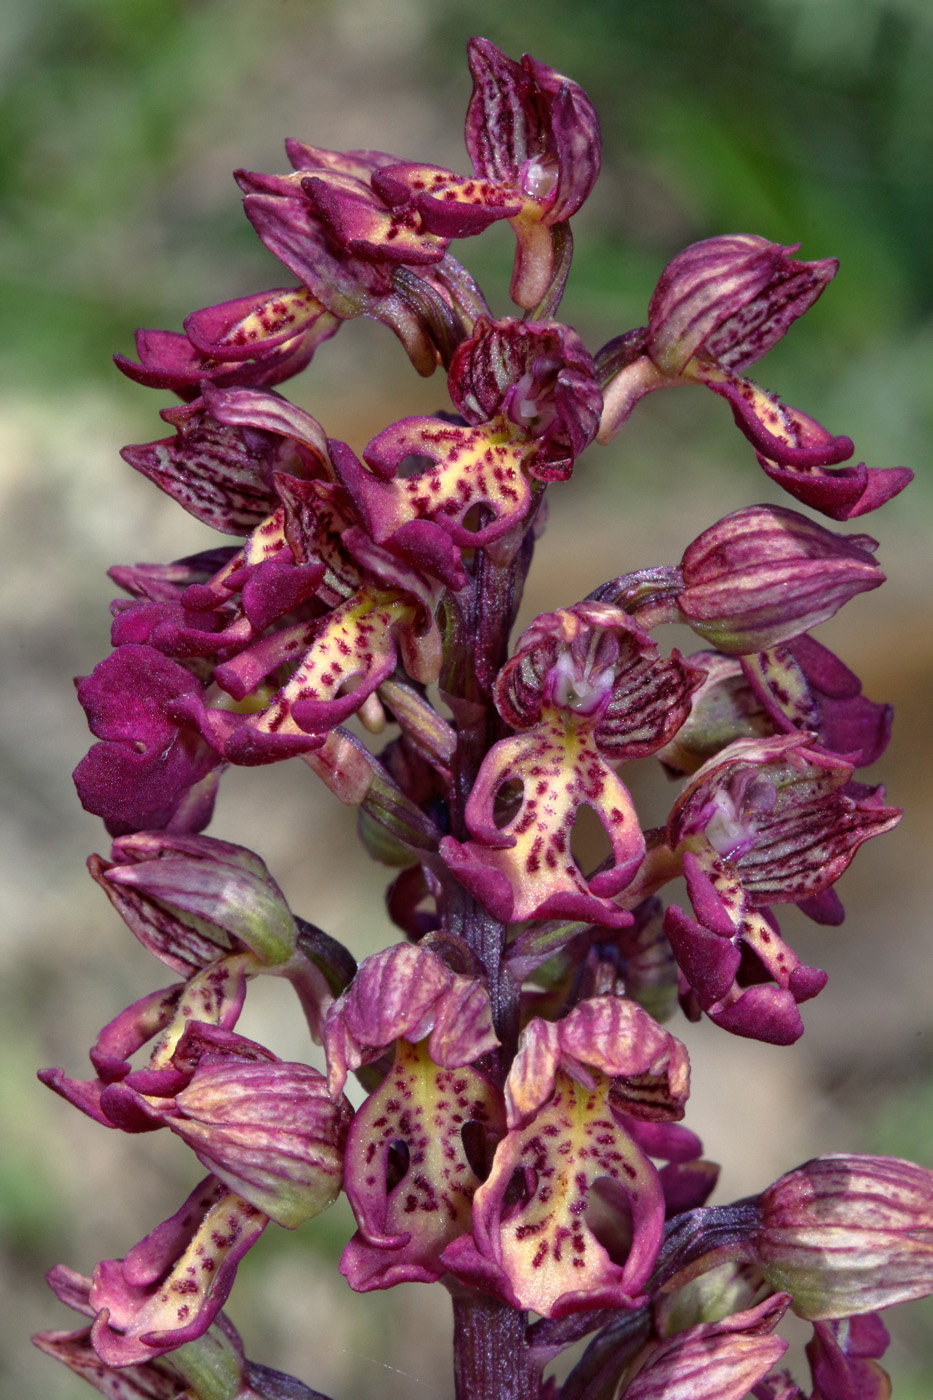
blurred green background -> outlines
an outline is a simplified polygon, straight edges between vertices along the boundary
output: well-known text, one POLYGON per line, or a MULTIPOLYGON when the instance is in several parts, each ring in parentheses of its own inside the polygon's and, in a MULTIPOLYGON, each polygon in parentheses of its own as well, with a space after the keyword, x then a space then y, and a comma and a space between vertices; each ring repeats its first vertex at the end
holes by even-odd
MULTIPOLYGON (((372 146, 463 170, 462 119, 470 88, 463 44, 481 32, 515 57, 527 50, 581 82, 599 108, 604 128, 604 175, 575 226, 577 254, 563 313, 592 347, 642 320, 659 269, 684 244, 716 233, 746 231, 802 246, 802 257, 839 256, 843 270, 821 302, 756 372, 763 383, 855 441, 860 460, 917 469, 916 485, 869 522, 891 580, 820 632, 864 678, 868 694, 898 702, 895 741, 873 775, 909 813, 894 836, 865 847, 840 888, 851 915, 841 931, 785 920, 803 957, 830 971, 829 988, 806 1010, 807 1036, 789 1052, 687 1027, 695 1081, 689 1120, 726 1168, 717 1200, 756 1190, 812 1152, 845 1149, 899 1153, 933 1166, 930 904, 930 700, 933 645, 929 624, 933 338, 933 13, 928 0, 515 0, 511 4, 366 0, 6 0, 0 10, 0 482, 3 499, 3 752, 2 1118, 0 1328, 2 1393, 23 1400, 66 1400, 91 1391, 28 1347, 29 1331, 71 1323, 40 1282, 55 1261, 89 1272, 97 1258, 119 1255, 180 1202, 198 1171, 178 1142, 106 1134, 34 1084, 35 1067, 55 1062, 80 1075, 96 1029, 163 976, 123 929, 82 871, 87 852, 106 848, 98 822, 79 811, 68 775, 89 741, 69 684, 107 652, 110 563, 178 557, 203 545, 206 534, 118 460, 120 445, 165 435, 156 411, 169 400, 125 382, 109 361, 138 325, 176 328, 191 309, 286 280, 240 212, 232 168, 284 169, 283 136, 337 148, 372 146)), ((722 513, 755 500, 780 500, 713 395, 652 396, 617 441, 579 466, 572 485, 557 488, 525 615, 575 600, 608 575, 678 558, 685 544, 722 513)), ((357 1298, 334 1275, 349 1218, 337 1208, 295 1235, 267 1235, 243 1265, 229 1308, 256 1359, 285 1368, 339 1400, 449 1395, 447 1306, 441 1290, 415 1286, 357 1298)), ((256 847, 299 910, 363 954, 390 941, 378 868, 352 866, 353 820, 296 765, 228 775, 212 833, 256 847)), ((349 324, 289 391, 357 449, 391 419, 444 406, 442 382, 416 380, 394 338, 379 325, 349 324)), ((890 1366, 900 1400, 930 1400, 933 1354, 930 1304, 895 1312, 890 1366)), ((257 989, 242 1027, 290 1058, 308 1058, 308 1047, 280 988, 257 989)), ((511 235, 496 228, 460 251, 504 314, 511 235)), ((659 802, 633 764, 638 800, 659 802)))

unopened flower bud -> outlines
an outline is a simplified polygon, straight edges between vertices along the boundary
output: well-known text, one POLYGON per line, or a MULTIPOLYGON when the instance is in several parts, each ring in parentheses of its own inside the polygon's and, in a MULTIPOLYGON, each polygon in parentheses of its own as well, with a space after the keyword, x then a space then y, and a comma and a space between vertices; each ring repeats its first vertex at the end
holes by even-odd
POLYGON ((758 1200, 758 1225, 751 1239, 758 1263, 774 1288, 791 1293, 794 1312, 813 1321, 860 1315, 933 1293, 933 1171, 896 1158, 839 1154, 816 1158, 780 1178, 758 1200))
POLYGON ((323 1074, 311 1067, 297 1063, 230 1060, 203 1065, 186 1088, 176 1096, 167 1120, 171 1128, 230 1189, 288 1229, 324 1211, 335 1199, 341 1187, 344 1139, 352 1110, 345 1099, 331 1100, 323 1074))
POLYGON ((114 864, 103 870, 100 882, 110 895, 141 940, 144 930, 154 923, 178 925, 191 937, 198 931, 223 950, 245 946, 267 967, 283 963, 293 955, 298 929, 285 898, 260 858, 246 848, 212 838, 159 832, 145 832, 116 840, 113 849, 114 864))
POLYGON ((866 535, 841 536, 788 509, 758 504, 730 514, 705 531, 687 548, 682 563, 684 588, 678 600, 683 619, 696 632, 726 653, 758 652, 806 632, 835 614, 852 596, 879 586, 886 578, 872 556, 877 543, 866 535))
POLYGON ((692 357, 699 354, 732 368, 743 368, 762 357, 786 332, 790 325, 814 303, 838 270, 838 260, 831 258, 804 263, 787 256, 792 249, 751 234, 715 237, 692 245, 676 256, 663 272, 649 307, 648 352, 655 363, 668 374, 679 374, 692 357))

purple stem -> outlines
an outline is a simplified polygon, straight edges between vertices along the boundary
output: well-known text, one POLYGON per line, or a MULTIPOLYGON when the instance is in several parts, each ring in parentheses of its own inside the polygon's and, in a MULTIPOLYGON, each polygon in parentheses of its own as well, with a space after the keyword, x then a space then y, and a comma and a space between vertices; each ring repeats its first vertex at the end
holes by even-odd
POLYGON ((468 1298, 455 1297, 453 1301, 455 1394, 458 1400, 537 1400, 541 1386, 540 1369, 528 1351, 525 1338, 526 1314, 481 1293, 468 1298))
MULTIPOLYGON (((457 746, 452 765, 451 830, 460 840, 470 837, 465 824, 465 808, 482 761, 504 730, 491 698, 494 680, 508 653, 509 638, 533 550, 531 523, 515 550, 476 550, 470 584, 456 595, 448 595, 447 651, 441 685, 457 718, 457 746)), ((526 1312, 471 1289, 454 1298, 454 1364, 456 1400, 539 1400, 542 1380, 542 1365, 529 1351, 526 1338, 526 1312)), ((501 1087, 515 1053, 519 1029, 519 985, 512 981, 503 965, 507 928, 479 904, 452 876, 445 891, 444 927, 463 938, 485 967, 496 1030, 502 1044, 484 1067, 501 1087)))

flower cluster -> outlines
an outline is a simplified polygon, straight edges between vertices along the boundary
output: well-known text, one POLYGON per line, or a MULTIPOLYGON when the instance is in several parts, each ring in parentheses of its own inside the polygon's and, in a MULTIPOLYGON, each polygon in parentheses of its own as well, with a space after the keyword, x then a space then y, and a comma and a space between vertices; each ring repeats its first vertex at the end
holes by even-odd
POLYGON ((743 234, 688 247, 662 271, 644 327, 622 333, 592 357, 574 330, 554 320, 572 257, 569 221, 591 191, 601 164, 598 119, 581 88, 543 63, 470 41, 469 176, 374 151, 333 152, 290 141, 291 174, 238 173, 252 227, 298 282, 194 312, 181 332, 139 331, 137 363, 117 357, 124 372, 181 400, 161 414, 174 435, 124 450, 126 461, 198 519, 237 541, 173 563, 114 568, 113 651, 77 688, 97 742, 74 772, 80 798, 115 840, 90 871, 136 937, 181 980, 139 999, 99 1032, 88 1081, 47 1069, 43 1082, 103 1126, 132 1134, 166 1128, 186 1142, 209 1173, 172 1218, 86 1279, 61 1266, 49 1278, 57 1295, 92 1321, 82 1332, 41 1334, 37 1342, 111 1397, 183 1395, 203 1400, 310 1395, 299 1383, 248 1361, 222 1312, 239 1261, 271 1222, 294 1229, 346 1192, 357 1223, 339 1267, 355 1291, 443 1281, 455 1298, 458 1396, 474 1399, 792 1400, 805 1394, 777 1364, 786 1347, 774 1330, 789 1307, 813 1323, 811 1400, 882 1400, 885 1332, 875 1310, 933 1291, 933 1173, 889 1158, 817 1158, 750 1201, 707 1207, 718 1173, 684 1123, 691 1079, 686 1046, 660 1023, 677 1009, 742 1036, 787 1046, 804 1032, 801 1009, 827 982, 783 940, 773 908, 793 903, 821 924, 844 917, 834 886, 863 842, 892 828, 901 814, 856 774, 885 750, 892 714, 811 631, 883 578, 869 535, 840 533, 787 506, 751 505, 711 524, 672 563, 615 577, 537 617, 510 643, 549 483, 568 481, 587 446, 613 438, 641 396, 664 385, 701 383, 726 399, 768 478, 837 523, 876 508, 907 484, 908 471, 841 467, 854 448, 743 376, 827 287, 837 265, 743 234), (387 907, 406 939, 357 963, 338 941, 292 913, 258 855, 205 835, 224 768, 303 760, 358 817, 366 851, 395 870, 387 907), (444 368, 451 408, 390 423, 364 446, 340 442, 278 390, 356 315, 385 322, 422 375, 444 368), (328 1068, 285 1062, 235 1029, 251 978, 286 977, 328 1068), (449 246, 504 219, 517 237, 510 296, 517 314, 497 317, 449 246), (625 762, 652 757, 677 788, 664 826, 644 828, 624 776, 625 762), (591 1332, 592 1341, 559 1389, 542 1375, 553 1356, 591 1332), (575 831, 585 809, 602 825, 608 854, 588 865, 575 831), (686 624, 703 646, 686 657, 654 636, 666 624, 686 624), (352 1073, 364 1097, 356 1109, 343 1094, 352 1073), (681 877, 687 891, 663 904, 659 892, 681 877), (380 753, 363 741, 391 727, 380 753))

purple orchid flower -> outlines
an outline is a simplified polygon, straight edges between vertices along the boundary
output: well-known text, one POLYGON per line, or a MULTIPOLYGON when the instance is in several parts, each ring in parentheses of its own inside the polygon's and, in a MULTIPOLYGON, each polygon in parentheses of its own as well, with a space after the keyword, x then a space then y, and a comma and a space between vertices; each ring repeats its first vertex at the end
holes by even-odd
POLYGON ((509 295, 518 306, 529 310, 539 305, 558 281, 560 291, 566 276, 561 245, 568 235, 568 221, 589 195, 599 174, 601 146, 598 118, 589 99, 577 84, 526 54, 518 64, 486 39, 473 38, 467 47, 474 88, 467 111, 465 139, 474 170, 474 177, 461 177, 436 167, 401 163, 384 167, 373 176, 373 185, 396 207, 417 211, 426 227, 445 237, 463 237, 480 232, 495 220, 508 219, 518 239, 509 295))
POLYGON ((642 1291, 660 1244, 665 1198, 658 1173, 625 1125, 629 1116, 677 1116, 688 1087, 688 1064, 684 1047, 632 1003, 611 996, 580 1003, 565 1019, 556 1023, 534 1019, 525 1031, 505 1086, 509 1131, 497 1147, 490 1174, 474 1195, 473 1231, 450 1244, 441 1259, 460 1279, 493 1293, 518 1309, 529 1307, 551 1319, 601 1307, 636 1308, 644 1299, 642 1291), (517 1172, 523 1188, 517 1201, 509 1192, 517 1172), (607 1217, 597 1234, 590 1220, 596 1215, 607 1217))
POLYGON ((627 789, 607 761, 651 753, 666 742, 689 712, 689 698, 702 676, 684 665, 678 653, 662 661, 653 642, 623 610, 603 604, 587 603, 539 618, 519 640, 516 653, 499 674, 494 694, 499 713, 520 732, 495 744, 485 758, 466 807, 466 823, 474 840, 465 844, 446 836, 440 850, 448 865, 486 907, 504 921, 565 916, 620 928, 632 920, 612 899, 632 880, 644 854, 644 841, 627 789), (612 845, 611 863, 588 878, 579 870, 569 846, 576 811, 585 803, 597 812, 612 845), (495 798, 506 783, 516 779, 523 783, 522 800, 514 816, 500 827, 495 817, 495 798))
POLYGON ((435 1282, 446 1270, 439 1260, 446 1245, 470 1226, 473 1195, 480 1182, 475 1155, 468 1150, 468 1133, 475 1149, 488 1154, 505 1129, 501 1092, 473 1063, 499 1044, 492 1027, 488 991, 474 978, 452 972, 429 948, 400 945, 364 960, 352 984, 329 1010, 324 1036, 332 1094, 340 1093, 349 1070, 371 1064, 394 1045, 394 1059, 384 1078, 354 1118, 347 1142, 344 1185, 359 1227, 345 1249, 340 1269, 357 1292, 389 1287, 401 1281, 435 1282))
POLYGON ((506 536, 526 515, 540 483, 569 478, 576 458, 595 437, 602 398, 589 355, 572 329, 552 324, 506 320, 494 322, 483 317, 455 353, 447 380, 451 398, 465 422, 433 418, 406 418, 379 433, 362 453, 368 472, 346 448, 334 459, 340 480, 353 497, 366 529, 379 544, 427 522, 447 532, 455 545, 472 549, 506 536), (429 465, 410 476, 399 475, 400 466, 414 457, 429 465), (486 519, 472 520, 481 509, 486 519))
POLYGON ((852 597, 880 586, 885 578, 873 556, 878 543, 867 535, 840 536, 790 509, 763 505, 744 508, 722 519, 695 539, 684 553, 681 567, 683 587, 676 600, 681 620, 721 651, 740 654, 761 651, 797 636, 832 616, 852 597))
POLYGON ((285 145, 295 173, 280 177, 238 170, 236 178, 244 192, 244 209, 261 240, 299 279, 338 322, 364 314, 380 320, 396 332, 418 373, 429 376, 440 362, 447 363, 455 345, 486 304, 472 279, 447 251, 449 237, 432 232, 417 209, 379 186, 378 175, 385 167, 407 169, 395 157, 376 151, 331 152, 291 140, 285 145))
POLYGON ((87 714, 90 729, 102 742, 94 745, 75 770, 74 781, 84 808, 102 817, 112 836, 147 829, 169 829, 180 832, 201 830, 211 818, 218 779, 223 765, 221 756, 188 725, 171 719, 172 705, 183 697, 200 695, 201 685, 183 666, 145 645, 119 647, 78 684, 78 697, 87 714))
POLYGON ((860 792, 850 784, 853 769, 846 761, 809 746, 806 735, 795 734, 764 740, 737 740, 699 770, 676 803, 669 819, 666 839, 669 850, 679 850, 696 919, 691 919, 675 904, 666 910, 665 929, 684 975, 700 1006, 717 1024, 739 1034, 787 1045, 803 1032, 797 1004, 817 994, 826 983, 825 973, 804 966, 783 940, 768 906, 774 903, 807 902, 824 895, 845 870, 863 841, 896 825, 901 813, 883 805, 881 790, 860 792))
POLYGON ((139 364, 119 354, 113 357, 119 369, 137 383, 160 389, 170 389, 187 401, 196 397, 205 381, 226 388, 234 385, 270 388, 304 370, 319 345, 337 331, 340 323, 303 287, 265 291, 198 310, 185 318, 184 333, 139 329, 135 335, 139 364))
POLYGON ((854 452, 850 438, 834 436, 802 411, 786 406, 738 373, 764 355, 823 292, 839 266, 835 258, 802 263, 789 256, 794 250, 748 234, 708 239, 684 250, 665 268, 651 301, 648 326, 611 341, 597 357, 607 401, 599 440, 610 441, 643 395, 670 385, 701 383, 728 401, 738 427, 748 437, 766 474, 801 502, 835 519, 845 520, 873 510, 904 489, 913 476, 906 468, 868 469, 863 465, 832 470, 854 452))

